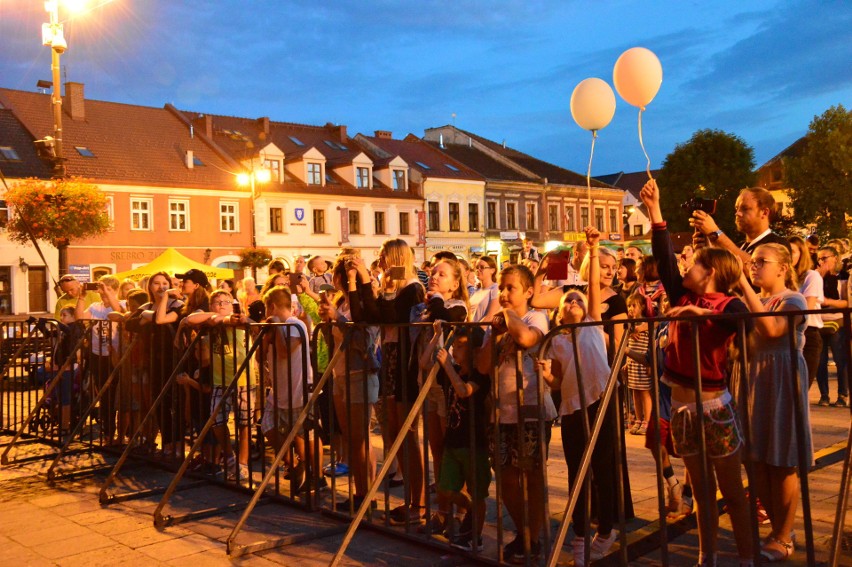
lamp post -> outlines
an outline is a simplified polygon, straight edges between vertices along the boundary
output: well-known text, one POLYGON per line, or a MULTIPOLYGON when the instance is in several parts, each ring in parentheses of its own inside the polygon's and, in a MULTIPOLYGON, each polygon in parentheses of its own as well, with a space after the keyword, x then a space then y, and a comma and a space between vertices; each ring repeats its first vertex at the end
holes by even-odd
POLYGON ((51 48, 52 92, 52 100, 54 123, 53 145, 55 160, 55 173, 60 177, 64 177, 65 171, 62 138, 62 106, 60 75, 60 55, 66 51, 67 45, 64 35, 63 24, 59 21, 58 10, 58 0, 47 0, 44 5, 50 17, 50 22, 42 25, 42 44, 51 48))
POLYGON ((271 173, 269 169, 265 168, 254 168, 252 164, 252 168, 249 172, 237 174, 237 183, 242 186, 250 186, 251 196, 250 202, 251 220, 251 244, 252 248, 256 248, 257 244, 256 239, 255 200, 257 197, 257 185, 268 183, 271 179, 271 173))

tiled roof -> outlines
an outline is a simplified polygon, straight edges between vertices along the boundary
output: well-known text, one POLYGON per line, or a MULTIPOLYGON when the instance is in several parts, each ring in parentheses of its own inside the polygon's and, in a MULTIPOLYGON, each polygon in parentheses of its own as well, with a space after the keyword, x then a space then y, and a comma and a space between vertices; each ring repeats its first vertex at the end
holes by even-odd
POLYGON ((445 143, 442 149, 438 142, 427 141, 431 146, 448 155, 490 180, 532 182, 536 180, 496 160, 479 150, 464 144, 449 144, 445 143))
MULTIPOLYGON (((458 179, 471 180, 484 180, 483 176, 463 163, 440 151, 413 135, 409 135, 403 140, 380 137, 372 137, 359 134, 357 139, 363 139, 379 148, 391 156, 399 156, 412 168, 416 169, 426 178, 458 179)), ((379 159, 388 159, 387 155, 378 155, 379 159)), ((371 156, 376 152, 368 152, 371 156)))
POLYGON ((0 147, 11 147, 20 159, 11 161, 6 159, 0 153, 0 170, 6 178, 25 178, 29 177, 48 178, 52 175, 52 167, 47 163, 39 158, 33 143, 35 139, 17 119, 11 110, 0 108, 0 147))
MULTIPOLYGON (((599 181, 630 192, 635 198, 639 199, 639 193, 644 185, 648 180, 648 173, 645 171, 626 173, 622 172, 595 177, 599 181)), ((660 170, 651 170, 651 175, 656 178, 660 170)))
MULTIPOLYGON (((169 111, 163 108, 148 107, 85 99, 85 120, 74 120, 68 115, 63 116, 63 146, 66 159, 67 174, 105 182, 197 188, 237 189, 233 172, 233 164, 219 155, 198 138, 191 138, 189 129, 169 111), (202 165, 186 168, 186 150, 191 150, 202 165), (83 157, 75 147, 88 148, 95 157, 83 157)), ((33 135, 39 138, 54 134, 50 95, 5 89, 0 89, 0 104, 9 107, 33 135)), ((67 107, 67 96, 63 108, 67 107)))
MULTIPOLYGON (((458 129, 465 136, 469 136, 495 152, 510 159, 522 167, 532 172, 542 178, 547 178, 548 182, 554 184, 586 186, 586 176, 547 162, 540 160, 522 152, 487 139, 472 133, 458 129)), ((611 188, 606 184, 592 179, 591 186, 601 188, 611 188)))

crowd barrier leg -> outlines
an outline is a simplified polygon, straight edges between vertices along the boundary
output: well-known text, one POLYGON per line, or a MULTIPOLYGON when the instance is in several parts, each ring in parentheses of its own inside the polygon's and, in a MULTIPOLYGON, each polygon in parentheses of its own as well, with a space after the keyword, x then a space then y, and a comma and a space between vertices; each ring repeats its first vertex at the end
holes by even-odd
MULTIPOLYGON (((266 332, 269 327, 263 327, 247 352, 244 360, 236 370, 232 379, 223 392, 216 405, 212 408, 210 416, 196 438, 169 485, 166 489, 161 500, 153 513, 154 525, 159 529, 176 522, 175 518, 169 515, 163 515, 163 510, 172 497, 190 464, 191 458, 201 446, 217 419, 219 413, 238 383, 238 378, 250 368, 252 358, 259 347, 266 332)), ((202 517, 197 513, 184 516, 184 519, 202 517)), ((206 509, 203 514, 207 516, 216 513, 206 509)))
MULTIPOLYGON (((441 365, 436 362, 431 369, 423 383, 410 411, 405 421, 401 426, 400 432, 392 445, 378 474, 369 488, 368 492, 351 522, 342 543, 329 565, 333 567, 338 565, 351 541, 360 523, 370 508, 371 504, 389 471, 393 465, 393 461, 400 449, 411 427, 419 413, 435 380, 441 365)), ((448 335, 443 348, 449 349, 453 342, 454 332, 448 335)))
MULTIPOLYGON (((23 434, 32 421, 34 417, 41 409, 61 382, 63 373, 70 368, 74 359, 70 355, 57 372, 54 378, 37 403, 30 412, 28 416, 23 422, 12 439, 6 447, 0 457, 0 464, 7 465, 10 463, 8 456, 10 451, 23 434)), ((76 353, 82 346, 85 339, 85 333, 79 340, 72 351, 72 353, 76 353)))
MULTIPOLYGON (((295 543, 292 537, 288 537, 265 541, 244 546, 235 545, 235 541, 269 484, 275 476, 279 465, 289 450, 326 384, 332 375, 334 366, 338 363, 340 357, 345 355, 350 335, 346 335, 340 346, 335 351, 319 381, 315 383, 313 392, 303 408, 262 480, 255 490, 252 498, 226 540, 227 553, 233 557, 249 552, 253 552, 280 546, 287 542, 295 543)), ((342 531, 340 527, 335 527, 331 533, 342 531)))
MULTIPOLYGON (((837 567, 844 537, 843 532, 848 505, 850 488, 850 468, 852 468, 852 419, 850 419, 849 433, 846 445, 846 455, 841 474, 840 488, 838 493, 836 514, 832 530, 832 534, 829 565, 833 567, 837 567)), ((844 348, 847 362, 846 369, 848 375, 844 377, 838 376, 838 381, 845 378, 848 384, 852 385, 852 341, 847 340, 844 348)), ((844 326, 849 338, 852 328, 850 312, 846 311, 843 316, 844 326)), ((850 407, 850 417, 852 417, 852 407, 850 407)))
MULTIPOLYGON (((576 506, 581 490, 572 490, 561 521, 559 529, 547 562, 548 567, 556 567, 567 533, 573 511, 576 506)), ((600 411, 596 417, 589 442, 585 448, 576 481, 577 486, 584 481, 590 467, 592 454, 595 447, 606 415, 606 411, 600 411)), ((627 345, 628 333, 623 333, 622 338, 612 365, 612 370, 600 402, 602 408, 608 407, 618 382, 618 370, 623 362, 627 345)))
POLYGON ((160 392, 151 405, 148 412, 138 425, 121 456, 102 484, 99 493, 99 502, 104 505, 125 500, 130 498, 162 493, 163 489, 157 489, 141 491, 122 497, 108 493, 108 489, 113 483, 130 455, 136 441, 145 429, 148 422, 155 417, 156 413, 169 391, 173 387, 180 370, 195 350, 202 336, 199 332, 190 343, 175 365, 171 374, 164 384, 160 392))
MULTIPOLYGON (((748 334, 746 329, 745 320, 741 319, 738 323, 738 337, 740 342, 738 346, 740 361, 741 377, 740 375, 738 400, 748 400, 748 381, 747 377, 748 363, 748 334)), ((757 498, 754 488, 754 468, 750 459, 742 458, 743 463, 749 488, 748 497, 750 517, 754 520, 750 522, 752 541, 757 543, 760 539, 759 528, 757 521, 757 498)), ((747 401, 736 408, 742 415, 743 436, 746 444, 750 438, 751 420, 747 401)), ((753 559, 757 567, 763 563, 763 558, 760 552, 760 546, 753 546, 753 559)), ((747 450, 745 443, 741 451, 747 450)))
MULTIPOLYGON (((532 466, 532 458, 526 454, 526 445, 523 441, 526 421, 524 398, 523 375, 523 351, 517 350, 515 361, 516 391, 518 408, 517 431, 517 437, 519 441, 519 449, 518 461, 520 489, 522 495, 528 495, 528 485, 527 470, 532 466)), ((524 546, 525 566, 530 567, 531 536, 529 507, 527 498, 522 498, 522 517, 523 525, 522 538, 524 546)), ((544 459, 545 455, 543 453, 539 456, 544 459)), ((541 417, 536 414, 530 417, 541 417)))
POLYGON ((65 452, 75 436, 79 434, 96 405, 103 399, 106 394, 112 393, 111 388, 112 384, 116 377, 120 375, 121 369, 126 361, 139 338, 135 337, 126 351, 101 387, 98 393, 90 402, 87 408, 81 413, 77 422, 65 439, 63 440, 60 448, 54 459, 46 472, 48 482, 52 482, 56 480, 56 473, 55 469, 60 459, 64 456, 65 452))

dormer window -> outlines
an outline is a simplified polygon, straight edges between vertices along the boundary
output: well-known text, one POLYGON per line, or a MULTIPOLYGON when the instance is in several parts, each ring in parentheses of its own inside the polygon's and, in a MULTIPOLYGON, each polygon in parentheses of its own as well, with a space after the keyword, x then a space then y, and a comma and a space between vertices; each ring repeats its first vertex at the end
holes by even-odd
POLYGON ((404 191, 407 189, 406 178, 406 174, 404 170, 393 170, 393 174, 392 187, 394 191, 404 191))
POLYGON ((365 167, 356 167, 356 187, 362 189, 370 189, 370 173, 369 168, 365 167))
POLYGON ((276 159, 265 159, 263 163, 264 168, 270 171, 270 176, 273 181, 280 182, 281 178, 281 161, 276 159))
POLYGON ((309 185, 322 185, 322 168, 320 163, 308 162, 307 165, 307 172, 306 183, 309 185))

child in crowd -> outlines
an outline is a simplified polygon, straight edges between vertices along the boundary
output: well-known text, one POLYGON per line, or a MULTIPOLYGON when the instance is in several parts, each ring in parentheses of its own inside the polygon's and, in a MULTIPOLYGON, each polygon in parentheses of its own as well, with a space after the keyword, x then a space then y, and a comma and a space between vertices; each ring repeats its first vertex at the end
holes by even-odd
MULTIPOLYGON (((644 361, 628 358, 626 363, 627 381, 628 387, 632 396, 636 419, 629 433, 635 435, 645 435, 650 417, 652 404, 651 395, 651 376, 650 369, 644 361)), ((649 344, 648 323, 640 323, 635 325, 628 337, 628 349, 646 353, 649 344)), ((646 299, 636 293, 627 298, 628 316, 632 319, 645 318, 646 299)))
POLYGON ((488 413, 486 401, 490 392, 490 380, 488 375, 476 371, 473 366, 474 350, 481 347, 483 332, 481 328, 455 327, 452 354, 439 345, 443 337, 442 322, 436 321, 433 328, 434 334, 427 351, 430 355, 436 348, 435 359, 441 366, 442 385, 447 395, 447 411, 441 467, 438 483, 439 501, 451 502, 466 512, 457 534, 452 537, 451 546, 468 551, 482 551, 482 540, 481 536, 486 510, 486 500, 491 479, 486 440, 486 427, 488 413), (467 485, 467 492, 462 491, 467 485))
POLYGON ((498 366, 496 375, 498 396, 497 400, 499 420, 495 427, 491 453, 494 457, 494 467, 500 467, 502 493, 506 507, 518 531, 516 538, 504 547, 503 554, 512 562, 524 562, 526 556, 524 530, 528 528, 530 557, 537 558, 541 552, 539 537, 545 519, 544 500, 543 469, 550 428, 545 428, 545 439, 540 438, 540 419, 547 421, 555 419, 556 411, 549 393, 545 393, 542 400, 538 400, 538 375, 534 358, 538 351, 542 338, 548 331, 548 319, 546 313, 530 308, 534 282, 533 274, 525 266, 510 265, 501 272, 499 282, 502 311, 495 316, 475 362, 478 372, 489 373, 492 367, 492 353, 496 353, 498 366), (517 371, 517 354, 520 350, 522 357, 521 377, 517 371), (529 525, 524 524, 524 500, 528 505, 529 525), (527 494, 521 491, 521 475, 526 476, 527 494))
POLYGON ((205 324, 210 325, 209 363, 213 387, 209 406, 211 413, 224 397, 224 401, 218 411, 212 430, 225 458, 224 476, 228 480, 245 481, 249 475, 248 467, 251 413, 251 390, 248 379, 250 372, 246 370, 236 377, 236 372, 246 359, 246 341, 245 330, 234 326, 247 324, 246 315, 233 314, 233 297, 228 291, 216 290, 210 295, 210 312, 195 312, 186 316, 186 324, 194 326, 205 324), (234 413, 238 454, 234 454, 228 427, 228 420, 233 408, 234 413), (225 397, 225 391, 237 378, 237 389, 225 397), (236 397, 236 408, 233 402, 236 397))
MULTIPOLYGON (((607 408, 602 407, 600 399, 606 387, 611 371, 607 358, 606 340, 601 325, 567 329, 553 339, 550 349, 551 359, 539 358, 542 375, 551 388, 561 390, 560 410, 563 446, 572 491, 577 489, 577 477, 586 443, 584 421, 591 427, 600 411, 606 412, 599 438, 592 455, 593 488, 596 492, 598 527, 589 551, 590 561, 596 561, 608 552, 615 540, 617 533, 613 526, 617 511, 616 497, 617 493, 616 478, 617 462, 614 442, 616 418, 613 399, 607 408)), ((598 261, 600 232, 588 226, 585 230, 590 254, 588 284, 588 298, 578 291, 570 290, 563 295, 557 315, 557 325, 601 321, 600 265, 598 261)), ((586 565, 585 533, 586 499, 584 482, 572 518, 575 537, 572 543, 574 562, 577 567, 586 565)))
MULTIPOLYGON (((143 341, 140 337, 136 342, 120 373, 118 389, 116 393, 116 404, 119 414, 117 440, 122 444, 124 436, 132 436, 139 424, 142 399, 142 384, 147 381, 144 360, 145 354, 143 341)), ((113 312, 108 314, 108 320, 113 321, 122 321, 137 311, 149 301, 147 292, 140 289, 131 289, 126 295, 127 313, 113 312)), ((125 329, 123 345, 125 349, 131 345, 136 337, 136 333, 131 333, 125 329)))
MULTIPOLYGON (((292 308, 292 295, 289 289, 283 286, 274 286, 263 297, 267 316, 266 323, 279 324, 263 337, 266 356, 266 372, 272 381, 272 387, 267 394, 262 419, 262 431, 277 453, 281 447, 306 403, 310 385, 312 381, 312 369, 307 352, 309 337, 305 323, 294 315, 292 308)), ((293 446, 299 463, 291 467, 290 482, 293 494, 303 489, 306 465, 309 461, 309 449, 305 435, 296 435, 293 446)))
MULTIPOLYGON (((692 323, 673 320, 669 325, 669 340, 666 352, 663 381, 672 387, 672 431, 674 447, 683 458, 691 479, 697 505, 700 549, 698 565, 708 567, 717 565, 718 510, 715 499, 717 483, 727 503, 741 566, 751 566, 753 556, 749 513, 741 476, 741 447, 743 443, 727 384, 727 350, 737 333, 737 320, 720 320, 698 323, 698 334, 702 349, 700 363, 702 383, 700 395, 707 454, 712 465, 708 479, 702 476, 699 432, 694 425, 697 421, 695 363, 692 347, 692 323)), ((702 248, 695 254, 693 266, 681 277, 671 239, 660 209, 660 194, 655 180, 650 179, 639 193, 649 212, 652 223, 652 248, 657 259, 661 280, 674 307, 668 314, 672 316, 747 312, 744 303, 731 295, 730 291, 739 281, 742 271, 736 257, 726 250, 715 248, 702 248)))

